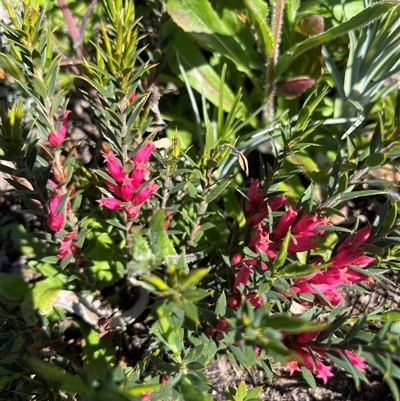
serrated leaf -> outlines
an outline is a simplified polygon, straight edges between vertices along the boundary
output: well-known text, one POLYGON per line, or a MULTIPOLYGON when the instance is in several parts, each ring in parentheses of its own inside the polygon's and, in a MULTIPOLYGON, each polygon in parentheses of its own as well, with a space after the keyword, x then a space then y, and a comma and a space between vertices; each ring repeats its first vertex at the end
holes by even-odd
POLYGON ((215 307, 215 314, 221 317, 225 316, 226 312, 226 308, 227 304, 225 292, 223 291, 219 297, 215 307))
POLYGON ((183 303, 183 309, 187 317, 192 320, 195 324, 199 324, 199 318, 197 309, 196 305, 192 302, 187 302, 187 301, 183 303))

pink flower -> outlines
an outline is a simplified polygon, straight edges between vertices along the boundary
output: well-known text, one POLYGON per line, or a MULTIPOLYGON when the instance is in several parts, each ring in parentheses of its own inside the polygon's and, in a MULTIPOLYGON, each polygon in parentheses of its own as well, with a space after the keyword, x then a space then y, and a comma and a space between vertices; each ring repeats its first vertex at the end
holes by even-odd
POLYGON ((135 188, 132 183, 133 179, 128 177, 124 177, 122 180, 121 191, 121 196, 123 200, 128 202, 132 200, 133 195, 135 188))
POLYGON ((157 187, 157 186, 153 180, 152 182, 137 192, 133 199, 133 204, 135 205, 139 205, 141 204, 151 197, 151 196, 157 187))
POLYGON ((133 219, 135 219, 138 215, 140 210, 140 206, 128 205, 125 209, 125 210, 127 214, 128 218, 133 219))
POLYGON ((135 166, 138 164, 148 161, 154 149, 154 146, 152 142, 148 141, 145 142, 145 143, 133 157, 132 160, 133 161, 135 166))
POLYGON ((295 237, 296 243, 295 241, 291 239, 289 243, 288 250, 290 252, 302 252, 316 249, 317 245, 317 241, 313 239, 305 238, 299 238, 295 237))
POLYGON ((246 298, 250 303, 253 307, 258 307, 262 305, 263 303, 263 301, 260 295, 256 294, 249 294, 245 296, 247 297, 246 298))
POLYGON ((143 401, 150 401, 150 396, 152 392, 151 391, 149 392, 142 392, 140 396, 143 401))
POLYGON ((291 376, 296 371, 300 371, 300 369, 296 360, 292 359, 293 360, 288 360, 286 364, 286 367, 289 371, 291 376))
POLYGON ((234 292, 240 292, 237 288, 240 284, 247 285, 248 282, 250 277, 250 272, 253 269, 245 264, 244 263, 240 269, 239 269, 235 278, 234 285, 234 292))
POLYGON ((347 266, 352 263, 358 258, 359 254, 361 250, 356 248, 354 249, 344 250, 329 259, 329 264, 330 262, 329 269, 339 269, 344 267, 347 266))
POLYGON ((56 213, 58 206, 59 206, 62 199, 62 195, 57 194, 56 195, 52 197, 49 203, 49 210, 50 210, 47 216, 47 224, 50 229, 54 231, 60 231, 63 226, 65 218, 65 213, 62 209, 57 215, 56 213))
POLYGON ((365 360, 363 357, 359 356, 358 356, 353 352, 348 350, 344 350, 345 355, 346 355, 349 360, 351 364, 361 371, 363 371, 364 372, 366 368, 365 360))
POLYGON ((257 179, 251 179, 250 182, 250 186, 248 190, 247 195, 248 201, 246 201, 245 206, 245 212, 246 216, 248 216, 257 211, 265 196, 265 192, 264 191, 260 191, 258 190, 260 183, 261 182, 257 179))
POLYGON ((121 201, 112 197, 108 197, 108 198, 103 195, 102 195, 101 199, 96 201, 101 205, 99 206, 103 206, 111 210, 121 210, 121 201))
POLYGON ((300 344, 307 344, 318 336, 320 332, 305 332, 298 334, 296 337, 296 342, 300 344))
POLYGON ((54 147, 58 147, 64 141, 66 134, 68 126, 68 115, 69 115, 71 111, 67 110, 64 112, 62 124, 57 133, 54 133, 52 130, 49 134, 48 139, 52 146, 54 147))
POLYGON ((265 252, 264 253, 268 251, 269 246, 272 242, 269 237, 269 230, 267 225, 258 228, 256 232, 253 236, 249 243, 249 246, 254 247, 257 253, 261 252, 265 252))
POLYGON ((117 160, 115 155, 111 152, 103 156, 107 164, 107 167, 108 171, 114 180, 118 183, 122 182, 122 181, 125 176, 123 172, 123 169, 117 160))
POLYGON ((134 90, 128 98, 128 101, 131 102, 135 99, 136 95, 136 90, 134 90))
POLYGON ((72 231, 74 232, 67 233, 64 238, 60 241, 57 257, 58 259, 62 259, 69 255, 73 253, 74 247, 73 249, 72 243, 73 239, 78 235, 78 231, 72 231))
POLYGON ((130 174, 130 178, 132 179, 132 185, 133 185, 135 189, 137 189, 145 178, 145 177, 149 175, 149 171, 146 166, 145 162, 143 162, 135 164, 135 167, 130 174))
POLYGON ((287 199, 284 195, 282 195, 277 197, 276 197, 269 200, 267 202, 268 207, 273 211, 275 211, 277 210, 286 203, 287 199))
POLYGON ((235 308, 239 306, 240 304, 240 297, 238 296, 234 296, 227 299, 227 305, 231 308, 235 308))
POLYGON ((297 238, 301 238, 314 236, 319 233, 314 229, 318 225, 327 225, 326 219, 320 217, 320 215, 316 213, 312 214, 313 215, 307 214, 302 214, 294 225, 292 230, 292 234, 297 238))
POLYGON ((122 198, 122 194, 120 185, 116 185, 108 181, 104 181, 104 182, 108 189, 112 191, 115 195, 121 198, 122 198))
POLYGON ((344 251, 351 249, 356 249, 360 247, 360 245, 364 244, 365 242, 369 237, 371 229, 371 225, 368 224, 367 226, 359 230, 355 233, 351 235, 348 236, 339 246, 335 254, 338 254, 344 251))
POLYGON ((321 360, 314 355, 316 354, 310 355, 311 351, 309 352, 302 348, 297 348, 293 350, 301 357, 301 362, 307 369, 316 374, 316 377, 321 378, 326 385, 328 378, 334 376, 331 372, 331 366, 323 364, 321 360))
POLYGON ((275 228, 274 229, 274 237, 276 238, 280 238, 286 235, 287 232, 295 221, 297 217, 298 213, 294 208, 290 207, 282 216, 279 220, 275 228))
POLYGON ((356 266, 364 267, 375 261, 375 259, 374 257, 370 257, 365 255, 360 255, 362 256, 359 256, 351 263, 356 266))
POLYGON ((268 213, 268 209, 266 208, 262 208, 262 210, 257 213, 256 213, 247 219, 247 223, 250 227, 254 228, 256 227, 267 217, 268 213))

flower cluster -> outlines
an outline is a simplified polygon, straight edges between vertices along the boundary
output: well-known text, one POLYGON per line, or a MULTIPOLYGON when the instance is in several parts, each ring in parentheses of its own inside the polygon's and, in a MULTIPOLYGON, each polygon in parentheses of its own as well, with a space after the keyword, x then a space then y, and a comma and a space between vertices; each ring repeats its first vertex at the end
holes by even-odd
MULTIPOLYGON (((317 269, 310 275, 296 280, 291 289, 295 294, 306 293, 312 294, 318 298, 320 303, 326 302, 318 296, 318 293, 323 294, 326 299, 333 305, 339 304, 343 297, 342 292, 338 286, 345 284, 351 284, 362 281, 372 281, 372 278, 350 268, 349 265, 364 267, 373 262, 374 258, 363 254, 364 250, 362 245, 368 238, 372 227, 369 225, 349 236, 341 243, 328 262, 328 268, 324 270, 317 269)), ((306 300, 302 304, 309 304, 306 300)), ((315 261, 319 261, 317 257, 315 261)))
POLYGON ((133 157, 130 163, 125 164, 131 168, 124 169, 114 153, 110 152, 104 155, 106 166, 105 171, 115 182, 105 180, 105 184, 112 193, 107 196, 103 196, 98 201, 100 205, 112 210, 124 210, 129 218, 133 219, 137 217, 140 209, 141 204, 151 197, 156 188, 156 184, 153 181, 143 186, 142 182, 148 178, 150 173, 147 163, 155 146, 148 140, 144 145, 133 157))
MULTIPOLYGON (((299 362, 309 370, 312 372, 326 384, 329 378, 333 376, 331 366, 324 364, 320 358, 328 359, 329 358, 326 352, 320 349, 313 349, 313 344, 311 341, 317 337, 321 332, 308 332, 298 334, 291 340, 287 334, 284 341, 295 353, 298 359, 291 359, 287 362, 286 367, 289 371, 291 375, 296 371, 300 371, 299 362)), ((352 365, 361 371, 365 371, 366 366, 364 358, 355 354, 353 351, 336 349, 333 348, 333 351, 339 354, 343 353, 352 365)))
MULTIPOLYGON (((235 272, 235 278, 232 290, 234 295, 227 300, 228 306, 234 308, 239 306, 243 294, 253 307, 260 307, 263 303, 263 296, 257 293, 257 285, 250 284, 252 272, 256 267, 264 272, 268 269, 269 259, 272 263, 280 251, 283 241, 290 234, 287 250, 292 253, 316 251, 318 244, 318 237, 324 234, 323 227, 330 224, 327 218, 322 217, 319 213, 303 213, 292 206, 288 206, 282 216, 272 225, 270 221, 266 224, 262 223, 271 211, 275 211, 286 204, 287 200, 283 195, 267 200, 265 192, 259 189, 260 184, 259 180, 252 180, 247 195, 245 206, 245 214, 248 224, 253 231, 248 246, 259 255, 266 254, 267 258, 243 256, 239 253, 234 255, 231 260, 231 264, 235 272)), ((297 302, 307 305, 311 304, 309 295, 306 301, 296 297, 302 294, 312 294, 314 298, 314 303, 322 305, 330 304, 335 306, 344 298, 340 286, 361 281, 371 281, 370 277, 351 268, 350 266, 364 267, 373 262, 374 258, 367 256, 363 245, 370 235, 371 227, 369 225, 346 237, 332 254, 329 260, 324 261, 322 256, 314 255, 310 257, 311 263, 315 264, 315 270, 309 275, 295 280, 290 287, 290 293, 284 294, 287 298, 295 297, 297 302)), ((313 349, 311 341, 317 337, 319 333, 301 333, 296 336, 290 336, 283 333, 284 343, 296 353, 297 359, 290 360, 287 365, 291 373, 298 369, 298 362, 315 374, 325 382, 332 376, 331 366, 323 363, 319 357, 324 358, 329 357, 323 350, 313 349)), ((353 365, 361 370, 365 370, 365 363, 363 358, 357 356, 354 352, 346 350, 343 352, 353 365)), ((339 354, 342 350, 332 349, 339 354)))

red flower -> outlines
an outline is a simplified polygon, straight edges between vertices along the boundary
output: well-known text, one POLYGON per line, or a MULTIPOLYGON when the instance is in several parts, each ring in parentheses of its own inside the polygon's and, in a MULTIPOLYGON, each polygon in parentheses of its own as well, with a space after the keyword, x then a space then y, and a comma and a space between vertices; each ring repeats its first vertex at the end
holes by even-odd
POLYGON ((157 186, 153 180, 152 182, 137 192, 133 199, 133 204, 135 205, 139 205, 141 204, 151 197, 151 196, 157 187, 157 186))
POLYGON ((57 209, 60 204, 62 197, 60 194, 56 194, 56 195, 52 197, 49 203, 49 210, 50 210, 47 216, 47 224, 50 229, 54 231, 60 231, 63 226, 65 218, 65 214, 64 210, 61 210, 57 215, 56 213, 57 209))
POLYGON ((133 161, 135 166, 141 163, 146 162, 148 161, 154 149, 154 146, 152 142, 148 141, 146 141, 144 145, 138 151, 133 157, 132 160, 133 161))
POLYGON ((123 172, 123 169, 117 160, 115 155, 111 152, 103 156, 107 164, 107 167, 108 171, 114 180, 118 182, 120 184, 125 176, 123 172))
POLYGON ((74 232, 67 233, 64 238, 63 238, 59 244, 58 254, 57 255, 58 259, 62 259, 74 252, 76 249, 72 244, 74 238, 78 235, 78 231, 72 231, 74 232))
POLYGON ((274 229, 274 238, 280 238, 286 235, 287 232, 295 221, 297 217, 298 213, 294 208, 290 207, 282 216, 279 220, 277 224, 274 229))
POLYGON ((102 195, 101 199, 96 201, 101 205, 99 206, 103 206, 111 210, 120 210, 122 209, 121 205, 121 201, 112 197, 108 197, 108 198, 103 195, 102 195))
POLYGON ((52 146, 54 147, 58 147, 64 141, 66 134, 68 126, 68 115, 69 115, 71 111, 67 110, 64 112, 62 124, 57 133, 54 133, 52 130, 49 134, 48 139, 52 146))

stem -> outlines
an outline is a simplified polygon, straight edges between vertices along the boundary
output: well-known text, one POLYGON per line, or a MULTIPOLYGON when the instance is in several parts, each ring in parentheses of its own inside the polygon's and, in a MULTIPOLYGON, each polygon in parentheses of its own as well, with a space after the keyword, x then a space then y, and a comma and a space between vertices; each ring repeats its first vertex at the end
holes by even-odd
POLYGON ((77 46, 76 51, 77 54, 79 58, 82 58, 83 52, 83 47, 79 42, 80 38, 80 34, 79 30, 76 25, 71 13, 66 2, 66 0, 58 0, 58 4, 62 12, 70 34, 74 44, 74 46, 77 46))
POLYGON ((278 58, 279 52, 279 48, 282 24, 283 24, 283 13, 285 4, 285 0, 277 0, 275 4, 273 16, 272 27, 272 34, 273 40, 272 51, 267 57, 266 82, 266 89, 265 94, 266 102, 264 112, 264 118, 266 122, 270 122, 273 118, 274 114, 274 108, 275 86, 274 77, 276 62, 278 58))
POLYGON ((200 202, 194 224, 190 233, 190 241, 194 243, 194 238, 197 231, 200 225, 200 223, 201 219, 207 208, 206 196, 210 188, 212 183, 212 179, 211 177, 212 173, 212 169, 208 169, 206 173, 206 183, 204 187, 201 195, 203 200, 200 202))

